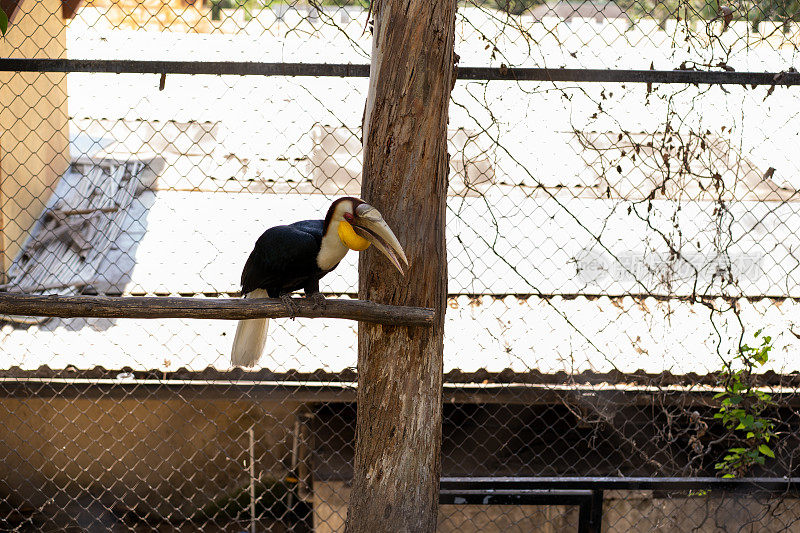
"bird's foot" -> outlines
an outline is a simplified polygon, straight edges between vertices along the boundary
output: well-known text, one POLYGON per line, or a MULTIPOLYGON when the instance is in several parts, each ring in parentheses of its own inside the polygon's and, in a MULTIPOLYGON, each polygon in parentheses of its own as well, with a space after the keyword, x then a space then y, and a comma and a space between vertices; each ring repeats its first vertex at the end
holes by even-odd
POLYGON ((320 310, 325 309, 326 305, 326 299, 324 295, 320 292, 316 292, 311 295, 306 297, 312 299, 312 308, 316 310, 320 310))
POLYGON ((286 308, 288 312, 291 319, 295 319, 298 311, 297 307, 290 294, 284 294, 279 297, 286 308))

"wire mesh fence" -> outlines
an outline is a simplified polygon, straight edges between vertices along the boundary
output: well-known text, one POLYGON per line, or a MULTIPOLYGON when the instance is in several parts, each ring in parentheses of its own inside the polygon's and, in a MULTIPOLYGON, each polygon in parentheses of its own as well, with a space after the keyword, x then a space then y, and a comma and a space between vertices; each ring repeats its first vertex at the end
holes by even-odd
MULTIPOLYGON (((795 69, 800 41, 798 2, 537 2, 525 0, 471 0, 459 5, 455 36, 460 68, 487 67, 502 74, 523 68, 697 73, 709 83, 662 84, 648 79, 606 82, 515 79, 460 79, 453 88, 449 127, 450 178, 447 205, 449 296, 445 333, 444 478, 705 478, 725 475, 776 480, 796 477, 798 441, 797 349, 800 336, 798 214, 800 106, 795 69), (722 84, 720 75, 767 71, 771 82, 759 85, 722 84)), ((4 58, 162 62, 151 72, 0 72, 1 291, 29 293, 216 297, 238 295, 240 272, 258 235, 272 225, 323 216, 332 199, 361 192, 361 120, 368 86, 365 75, 267 76, 173 74, 166 62, 319 63, 336 66, 368 64, 372 45, 367 2, 50 1, 28 0, 3 5, 12 23, 0 47, 4 58)), ((351 478, 354 440, 357 325, 326 320, 275 320, 264 356, 252 372, 229 366, 234 322, 209 320, 55 319, 3 315, 1 325, 0 529, 16 531, 144 531, 342 531, 351 478)), ((493 488, 492 497, 453 481, 440 509, 440 531, 593 531, 646 531, 791 531, 800 528, 796 484, 739 492, 712 486, 493 488)), ((357 292, 356 253, 322 280, 322 293, 353 298, 357 292)))

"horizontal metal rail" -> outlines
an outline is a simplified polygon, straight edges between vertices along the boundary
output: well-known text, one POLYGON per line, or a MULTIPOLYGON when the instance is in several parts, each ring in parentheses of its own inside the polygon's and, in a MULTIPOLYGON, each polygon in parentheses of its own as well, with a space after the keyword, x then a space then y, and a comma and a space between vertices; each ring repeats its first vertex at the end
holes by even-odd
POLYGON ((783 492, 788 491, 797 492, 800 488, 800 478, 769 478, 765 477, 729 479, 710 477, 679 478, 669 477, 442 477, 439 490, 450 491, 483 491, 488 494, 494 491, 501 491, 505 494, 526 491, 547 489, 552 490, 653 490, 676 491, 709 490, 743 492, 783 492))
POLYGON ((440 504, 498 505, 579 505, 578 533, 598 533, 602 530, 604 490, 650 490, 666 492, 685 492, 694 491, 696 495, 710 496, 732 493, 746 494, 765 493, 797 493, 800 488, 800 478, 755 478, 725 479, 713 477, 675 478, 636 477, 442 477, 440 481, 440 504))
POLYGON ((0 315, 14 315, 71 318, 79 317, 156 319, 171 318, 235 320, 259 318, 297 317, 308 318, 335 318, 402 326, 432 326, 434 319, 434 310, 425 308, 386 305, 362 300, 326 299, 323 306, 316 306, 313 300, 305 298, 292 298, 292 310, 280 299, 250 299, 161 297, 49 296, 9 293, 0 293, 0 315))
MULTIPOLYGON (((0 71, 13 72, 73 72, 104 73, 225 75, 360 77, 368 77, 370 66, 365 64, 301 63, 276 63, 254 62, 114 60, 79 59, 44 59, 4 58, 0 61, 0 71)), ((744 85, 800 85, 800 73, 794 71, 778 72, 747 72, 684 70, 645 70, 514 68, 502 66, 498 67, 458 67, 458 78, 462 80, 486 80, 572 82, 590 82, 684 84, 744 85)))
POLYGON ((574 490, 552 489, 510 490, 498 489, 476 490, 462 489, 454 483, 449 483, 449 488, 440 487, 439 504, 444 505, 515 505, 575 506, 579 507, 578 533, 600 533, 602 524, 603 502, 603 492, 599 490, 574 490))
POLYGON ((580 505, 592 497, 593 492, 589 490, 570 490, 546 489, 523 491, 508 491, 500 490, 488 491, 462 490, 449 488, 440 490, 439 504, 452 505, 464 504, 475 505, 580 505))

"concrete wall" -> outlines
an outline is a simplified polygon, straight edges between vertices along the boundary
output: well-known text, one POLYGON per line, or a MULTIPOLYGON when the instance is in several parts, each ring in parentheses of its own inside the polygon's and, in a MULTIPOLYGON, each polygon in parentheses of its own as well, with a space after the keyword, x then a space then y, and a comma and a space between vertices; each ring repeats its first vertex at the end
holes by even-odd
POLYGON ((283 479, 287 473, 285 465, 290 463, 296 404, 267 402, 218 400, 71 398, 58 397, 50 399, 26 399, 4 398, 0 406, 0 501, 8 500, 15 507, 40 509, 44 515, 52 515, 83 501, 100 502, 110 509, 135 509, 152 517, 186 518, 202 507, 233 494, 248 484, 249 442, 248 429, 254 425, 256 475, 264 479, 283 479))
MULTIPOLYGON (((69 160, 68 144, 67 75, 60 73, 47 74, 2 72, 0 76, 0 213, 0 280, 27 237, 29 231, 41 212, 55 183, 67 167, 69 160)), ((23 0, 10 23, 6 36, 0 40, 0 56, 14 58, 66 58, 66 29, 61 10, 62 0, 23 0)))
MULTIPOLYGON (((654 498, 652 491, 607 491, 605 495, 602 531, 608 533, 694 532, 699 533, 726 531, 765 533, 800 530, 800 500, 741 496, 715 497, 711 496, 654 498)), ((439 511, 437 532, 486 533, 524 532, 555 533, 578 530, 578 508, 562 506, 508 506, 442 505, 439 511)), ((346 483, 338 481, 315 481, 313 501, 314 509, 314 529, 316 533, 343 532, 350 490, 346 483)))

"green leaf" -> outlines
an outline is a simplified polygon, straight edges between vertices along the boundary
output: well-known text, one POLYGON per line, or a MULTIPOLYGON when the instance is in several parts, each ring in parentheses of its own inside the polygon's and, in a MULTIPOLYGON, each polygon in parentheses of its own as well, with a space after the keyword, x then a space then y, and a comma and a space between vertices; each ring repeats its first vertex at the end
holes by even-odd
POLYGON ((775 458, 774 452, 765 444, 761 444, 758 448, 759 451, 763 454, 771 458, 775 458))
POLYGON ((6 13, 0 8, 0 31, 4 37, 5 33, 6 34, 8 27, 8 17, 6 13))
POLYGON ((725 400, 731 404, 735 405, 741 403, 742 399, 743 400, 742 396, 737 394, 738 395, 731 396, 729 399, 725 400))

